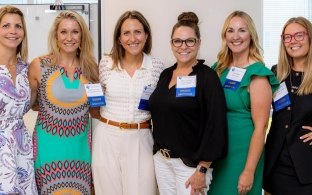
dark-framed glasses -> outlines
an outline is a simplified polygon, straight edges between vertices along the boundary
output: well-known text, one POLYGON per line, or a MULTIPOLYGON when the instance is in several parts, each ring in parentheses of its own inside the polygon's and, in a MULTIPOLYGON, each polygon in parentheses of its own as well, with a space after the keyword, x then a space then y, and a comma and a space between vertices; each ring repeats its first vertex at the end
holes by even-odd
POLYGON ((303 41, 306 34, 307 36, 307 33, 305 32, 296 32, 298 33, 290 34, 282 34, 281 36, 282 40, 284 43, 288 43, 292 41, 292 37, 293 38, 297 41, 303 41))
POLYGON ((193 47, 199 40, 200 39, 192 38, 186 39, 184 40, 177 38, 173 39, 172 38, 171 42, 173 46, 177 47, 181 47, 183 44, 184 43, 185 43, 187 47, 193 47))

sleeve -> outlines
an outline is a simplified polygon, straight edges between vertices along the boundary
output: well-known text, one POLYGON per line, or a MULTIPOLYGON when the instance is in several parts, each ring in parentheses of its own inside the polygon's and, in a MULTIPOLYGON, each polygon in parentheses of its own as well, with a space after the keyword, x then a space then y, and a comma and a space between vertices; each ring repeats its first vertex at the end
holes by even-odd
POLYGON ((210 67, 214 70, 217 68, 218 63, 216 62, 210 67))
POLYGON ((111 57, 110 57, 106 55, 104 55, 99 64, 99 77, 100 83, 103 89, 103 90, 105 94, 105 84, 106 84, 110 73, 112 68, 112 62, 113 64, 111 57))
POLYGON ((152 79, 153 79, 155 80, 151 83, 155 83, 156 84, 152 87, 156 87, 157 84, 161 73, 163 72, 165 68, 164 64, 160 58, 153 57, 152 60, 153 68, 152 75, 152 79))
POLYGON ((273 93, 277 90, 279 86, 279 82, 273 72, 269 69, 263 64, 259 63, 257 63, 255 64, 250 66, 246 72, 241 83, 240 88, 242 96, 247 96, 241 98, 247 100, 249 99, 249 94, 248 90, 244 90, 245 88, 249 86, 251 81, 252 81, 253 76, 267 77, 272 89, 272 93, 273 93))
POLYGON ((271 70, 276 76, 277 72, 277 64, 273 65, 271 68, 271 70))
POLYGON ((204 79, 199 84, 202 89, 199 99, 201 110, 201 121, 201 129, 200 142, 198 145, 197 150, 193 157, 194 160, 199 161, 213 161, 225 157, 227 153, 228 143, 228 134, 227 117, 226 102, 224 92, 221 83, 216 73, 211 68, 208 75, 201 75, 204 79))

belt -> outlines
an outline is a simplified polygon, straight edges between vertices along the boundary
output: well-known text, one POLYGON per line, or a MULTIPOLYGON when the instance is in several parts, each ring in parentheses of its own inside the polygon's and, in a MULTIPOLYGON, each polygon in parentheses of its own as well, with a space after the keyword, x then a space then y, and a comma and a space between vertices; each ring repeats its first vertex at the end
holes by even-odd
POLYGON ((119 127, 121 129, 144 129, 149 128, 151 127, 150 120, 139 123, 130 123, 118 122, 106 119, 101 116, 100 119, 103 123, 106 123, 113 126, 119 127))
POLYGON ((159 149, 159 150, 163 157, 167 158, 165 159, 176 158, 180 158, 179 155, 178 155, 170 150, 166 149, 159 149))
POLYGON ((172 158, 180 158, 186 166, 195 168, 197 166, 198 162, 195 161, 190 158, 180 157, 181 156, 177 154, 170 150, 166 149, 159 149, 160 152, 164 158, 168 160, 172 158))

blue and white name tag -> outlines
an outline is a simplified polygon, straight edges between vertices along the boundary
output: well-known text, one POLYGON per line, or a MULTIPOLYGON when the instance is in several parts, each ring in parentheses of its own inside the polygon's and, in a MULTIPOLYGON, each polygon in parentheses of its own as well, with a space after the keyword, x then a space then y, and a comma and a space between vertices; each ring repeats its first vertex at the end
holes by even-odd
POLYGON ((286 107, 291 104, 291 103, 289 95, 285 82, 282 82, 279 87, 277 91, 275 92, 273 100, 274 110, 277 111, 282 109, 286 107))
POLYGON ((84 85, 89 102, 91 107, 105 106, 106 105, 104 93, 103 93, 101 85, 98 83, 96 84, 86 84, 84 85))
POLYGON ((223 87, 227 89, 234 90, 234 91, 237 90, 240 85, 242 79, 246 71, 246 69, 235 67, 231 67, 228 73, 224 84, 223 87))
POLYGON ((196 75, 192 75, 194 76, 179 76, 177 77, 176 92, 176 97, 195 97, 196 81, 196 75))
POLYGON ((148 101, 150 97, 150 96, 153 92, 155 88, 150 86, 145 86, 143 90, 143 91, 139 104, 138 109, 143 110, 149 111, 148 101))

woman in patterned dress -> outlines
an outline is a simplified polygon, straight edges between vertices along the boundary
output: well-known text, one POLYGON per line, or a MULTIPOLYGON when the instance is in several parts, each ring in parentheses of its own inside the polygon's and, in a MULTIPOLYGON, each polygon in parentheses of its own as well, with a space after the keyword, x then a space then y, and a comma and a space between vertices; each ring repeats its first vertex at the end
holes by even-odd
POLYGON ((90 195, 92 183, 91 168, 91 130, 89 114, 89 105, 83 84, 98 82, 98 71, 97 64, 93 55, 93 42, 88 29, 82 17, 74 11, 64 11, 59 14, 55 20, 49 35, 49 54, 34 59, 30 65, 29 76, 33 100, 38 94, 39 111, 34 133, 34 146, 36 182, 39 194, 69 194, 73 195, 77 194, 90 195))
POLYGON ((31 136, 23 121, 23 115, 29 110, 30 92, 29 83, 27 78, 28 66, 26 62, 28 53, 27 36, 25 22, 23 14, 18 8, 11 6, 5 6, 0 9, 0 195, 6 194, 37 195, 33 165, 33 150, 31 136))
POLYGON ((150 115, 146 104, 148 98, 142 96, 144 89, 148 89, 145 94, 156 86, 160 72, 165 68, 160 59, 149 55, 152 45, 152 38, 150 26, 142 14, 137 11, 126 11, 119 19, 115 28, 114 37, 114 44, 110 55, 105 55, 100 62, 100 81, 103 88, 106 100, 106 106, 101 106, 101 122, 94 130, 93 138, 92 165, 94 178, 95 192, 98 195, 156 195, 156 181, 154 172, 153 155, 152 151, 153 141, 149 123, 150 115))

